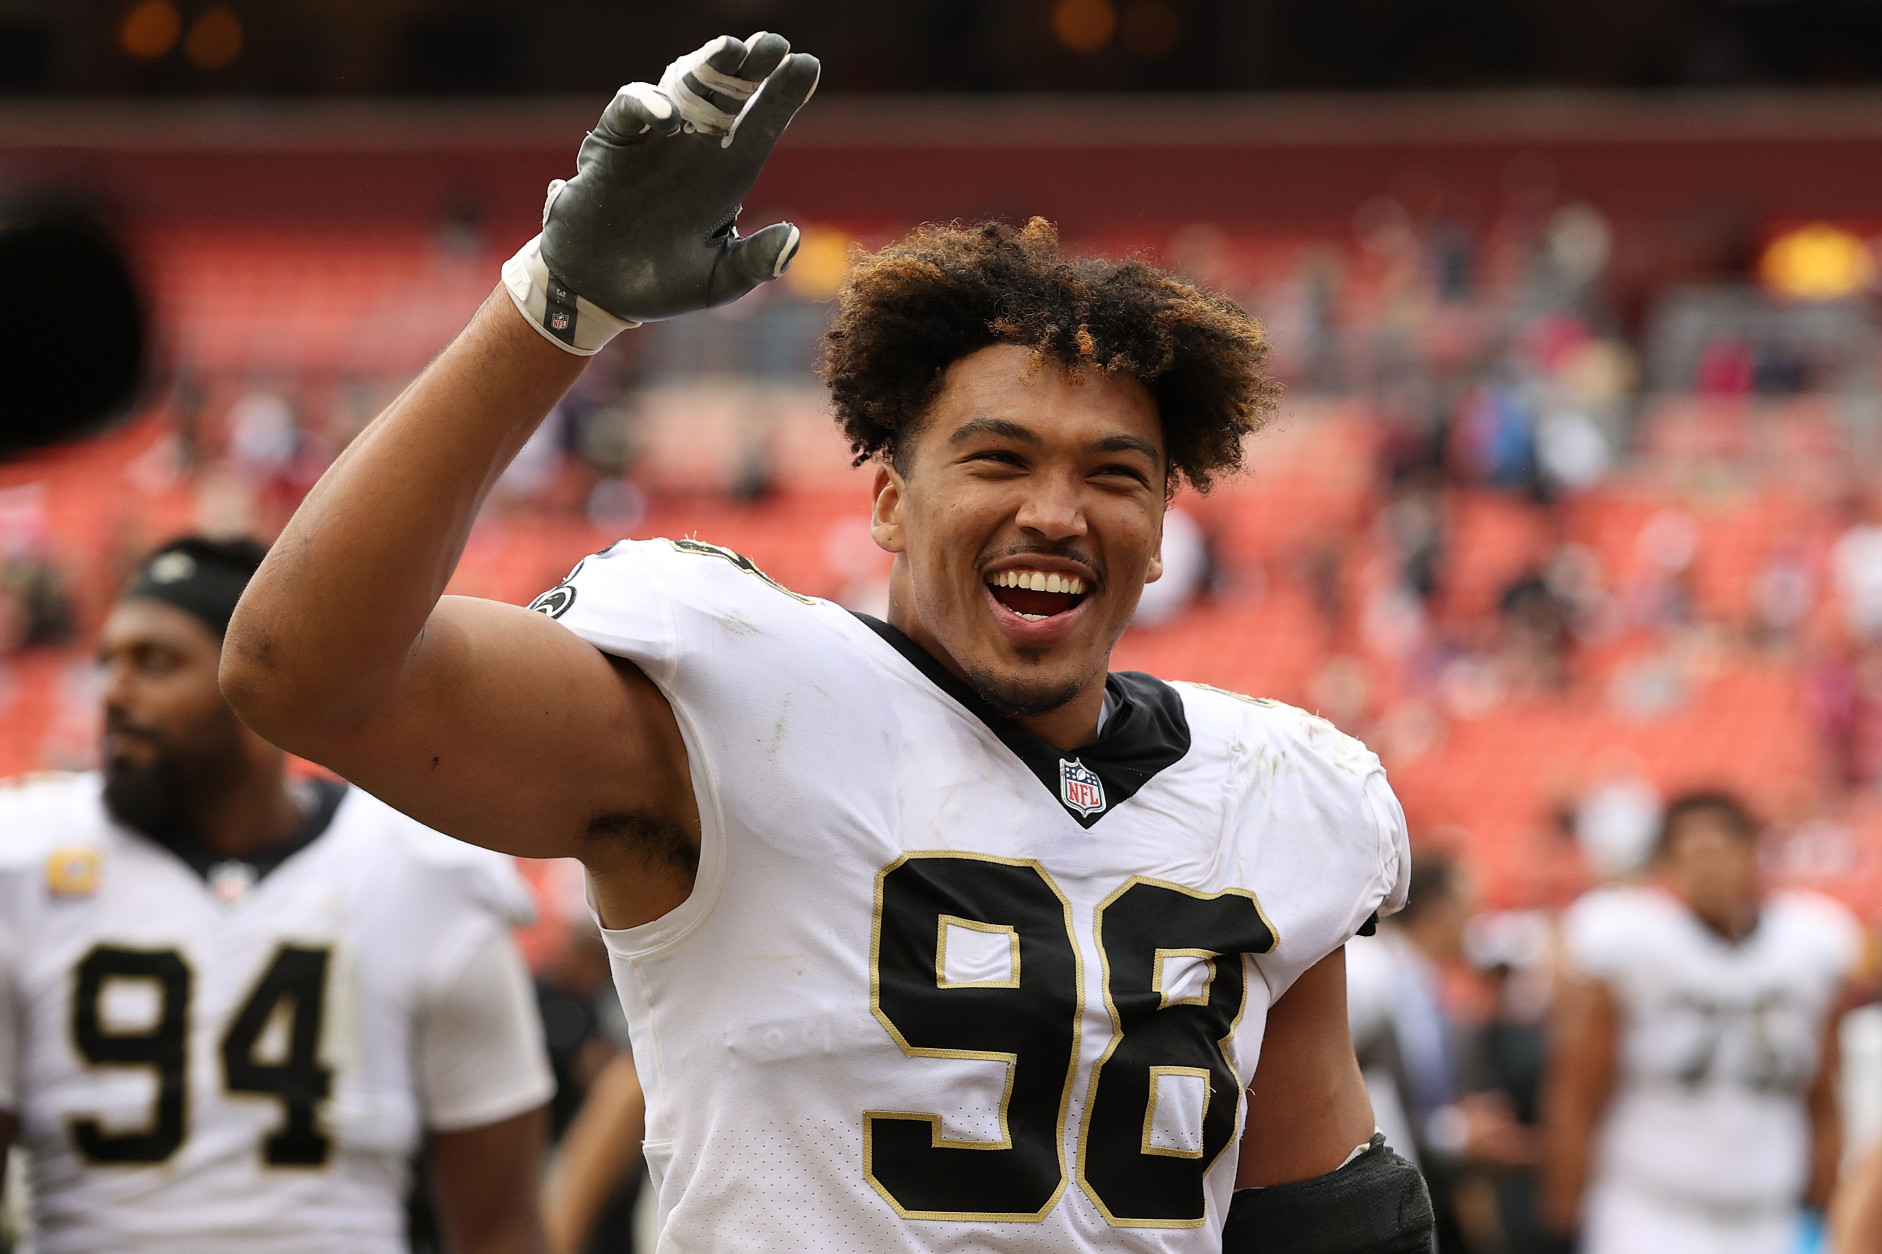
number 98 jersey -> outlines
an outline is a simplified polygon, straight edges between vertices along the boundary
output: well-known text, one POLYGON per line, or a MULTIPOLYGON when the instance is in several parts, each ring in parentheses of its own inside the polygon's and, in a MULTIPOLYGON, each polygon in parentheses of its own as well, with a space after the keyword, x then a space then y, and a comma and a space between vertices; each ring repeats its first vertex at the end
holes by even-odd
POLYGON ((622 543, 584 562, 534 607, 643 670, 668 698, 684 737, 703 826, 698 878, 688 901, 645 927, 605 933, 649 1102, 646 1156, 656 1184, 662 1251, 1217 1250, 1268 1004, 1375 915, 1402 905, 1409 866, 1403 818, 1374 755, 1330 726, 1289 707, 1135 674, 1111 675, 1101 736, 1064 754, 1000 715, 897 630, 776 587, 737 554, 693 541, 622 543))
POLYGON ((325 785, 303 845, 257 878, 228 862, 201 874, 177 854, 110 821, 98 776, 47 777, 0 790, 0 1108, 16 1112, 19 1142, 30 1152, 37 1246, 41 1254, 392 1254, 403 1249, 408 1162, 424 1128, 474 1127, 539 1105, 552 1090, 526 976, 507 933, 530 913, 529 896, 507 860, 429 831, 358 790, 325 785), (518 987, 523 1032, 477 1042, 433 1040, 471 978, 518 987), (444 1048, 471 1058, 461 1080, 432 1063, 444 1048))

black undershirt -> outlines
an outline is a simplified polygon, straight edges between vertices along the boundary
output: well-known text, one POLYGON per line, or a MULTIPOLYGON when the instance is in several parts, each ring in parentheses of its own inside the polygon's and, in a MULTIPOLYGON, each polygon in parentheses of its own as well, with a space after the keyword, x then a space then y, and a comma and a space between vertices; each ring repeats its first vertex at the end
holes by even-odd
POLYGON ((251 870, 257 882, 321 836, 330 825, 348 789, 348 784, 338 780, 316 779, 309 782, 314 798, 314 803, 295 832, 288 837, 238 858, 225 857, 210 849, 192 835, 178 834, 165 838, 151 837, 176 856, 208 883, 214 869, 231 863, 244 864, 251 870))
POLYGON ((855 615, 922 672, 924 676, 988 727, 1064 806, 1069 816, 1088 829, 1150 781, 1155 775, 1183 758, 1190 748, 1191 736, 1180 696, 1165 682, 1140 672, 1115 672, 1106 677, 1106 692, 1113 707, 1096 740, 1072 751, 1058 749, 997 710, 917 643, 896 628, 865 614, 855 615), (1085 814, 1067 802, 1062 787, 1062 771, 1079 764, 1102 780, 1104 808, 1085 814))

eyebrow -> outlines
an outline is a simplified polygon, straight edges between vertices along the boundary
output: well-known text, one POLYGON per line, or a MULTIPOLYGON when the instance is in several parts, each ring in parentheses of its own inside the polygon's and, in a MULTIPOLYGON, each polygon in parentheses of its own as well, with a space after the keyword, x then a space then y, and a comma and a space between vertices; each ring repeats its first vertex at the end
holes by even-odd
MULTIPOLYGON (((997 436, 1037 445, 1041 443, 1040 437, 1028 427, 1006 419, 984 417, 970 420, 959 427, 949 436, 950 443, 957 445, 983 435, 997 436)), ((1117 434, 1097 440, 1091 447, 1093 451, 1104 453, 1137 452, 1149 459, 1153 465, 1161 465, 1161 454, 1154 444, 1140 437, 1124 434, 1117 434)))
POLYGON ((1009 420, 994 418, 977 418, 964 423, 951 434, 949 443, 958 445, 980 435, 995 435, 1036 445, 1041 442, 1036 433, 1022 425, 1009 420))
POLYGON ((1093 446, 1094 451, 1103 452, 1117 452, 1134 451, 1142 454, 1150 460, 1153 465, 1161 465, 1161 455, 1158 449, 1150 442, 1139 437, 1125 434, 1117 434, 1097 441, 1093 446))

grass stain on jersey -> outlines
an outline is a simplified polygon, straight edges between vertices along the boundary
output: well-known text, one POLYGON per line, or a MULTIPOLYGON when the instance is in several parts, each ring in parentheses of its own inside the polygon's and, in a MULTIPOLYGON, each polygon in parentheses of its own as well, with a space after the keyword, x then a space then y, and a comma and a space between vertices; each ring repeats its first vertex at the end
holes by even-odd
POLYGON ((786 734, 788 711, 791 695, 787 692, 766 748, 767 757, 775 759, 782 748, 786 734))

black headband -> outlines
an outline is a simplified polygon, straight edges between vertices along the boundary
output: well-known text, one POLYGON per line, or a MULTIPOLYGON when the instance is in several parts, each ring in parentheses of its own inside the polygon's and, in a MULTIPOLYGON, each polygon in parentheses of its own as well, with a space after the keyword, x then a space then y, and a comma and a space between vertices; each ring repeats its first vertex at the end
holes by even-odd
POLYGON ((183 549, 170 549, 156 555, 139 570, 126 595, 163 601, 195 615, 219 636, 224 635, 237 603, 247 584, 252 571, 210 558, 206 559, 183 549))

